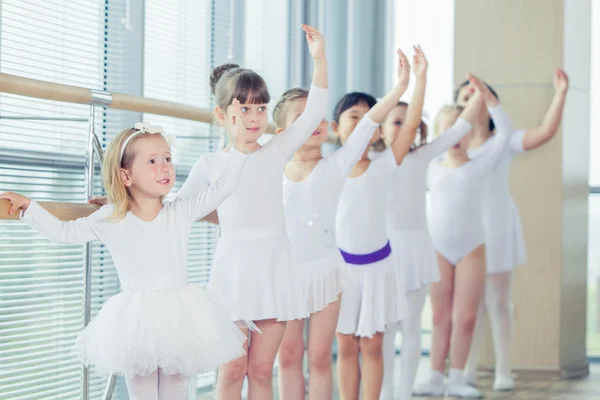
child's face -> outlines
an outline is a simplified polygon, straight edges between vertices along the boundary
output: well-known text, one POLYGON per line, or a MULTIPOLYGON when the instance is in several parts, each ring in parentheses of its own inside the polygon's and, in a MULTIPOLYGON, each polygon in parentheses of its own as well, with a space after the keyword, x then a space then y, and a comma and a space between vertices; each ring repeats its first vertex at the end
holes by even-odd
MULTIPOLYGON (((252 143, 257 141, 259 137, 263 135, 267 128, 268 124, 268 119, 267 104, 240 104, 240 112, 242 116, 244 126, 248 132, 247 133, 247 142, 252 143)), ((229 132, 233 121, 234 110, 232 105, 227 107, 227 114, 226 125, 229 132)))
POLYGON ((147 198, 156 198, 164 196, 172 189, 175 183, 175 171, 171 159, 171 153, 169 145, 163 136, 158 134, 148 135, 135 139, 129 150, 133 152, 134 158, 130 168, 124 171, 123 180, 126 186, 129 188, 132 198, 136 196, 143 196, 147 198))
MULTIPOLYGON (((343 145, 351 135, 357 125, 364 116, 370 109, 366 103, 359 103, 344 111, 339 118, 339 123, 333 125, 334 131, 339 137, 343 145)), ((380 128, 376 129, 372 138, 371 139, 369 144, 376 142, 381 136, 380 128)))
POLYGON ((399 132, 403 123, 404 123, 406 115, 406 106, 401 105, 394 107, 386 117, 384 121, 381 126, 382 133, 384 140, 385 144, 389 147, 399 132))
MULTIPOLYGON (((285 105, 286 114, 285 119, 285 125, 284 129, 288 129, 300 116, 304 111, 306 107, 307 98, 300 98, 289 101, 285 105)), ((328 139, 328 128, 329 124, 327 120, 323 119, 304 145, 310 147, 319 147, 328 139)))

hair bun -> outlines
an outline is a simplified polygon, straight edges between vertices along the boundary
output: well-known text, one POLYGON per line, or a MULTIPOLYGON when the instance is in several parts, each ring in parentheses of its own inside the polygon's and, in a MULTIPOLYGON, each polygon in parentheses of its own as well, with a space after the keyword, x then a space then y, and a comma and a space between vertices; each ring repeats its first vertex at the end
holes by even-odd
POLYGON ((215 92, 217 83, 224 73, 232 69, 239 68, 241 67, 237 64, 231 63, 227 63, 218 66, 213 69, 210 76, 210 84, 211 92, 214 96, 215 92))

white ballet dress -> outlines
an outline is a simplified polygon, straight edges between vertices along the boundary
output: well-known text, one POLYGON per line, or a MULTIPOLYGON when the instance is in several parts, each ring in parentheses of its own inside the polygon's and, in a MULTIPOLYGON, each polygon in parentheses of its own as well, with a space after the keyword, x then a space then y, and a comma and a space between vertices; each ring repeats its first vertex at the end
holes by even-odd
POLYGON ((360 337, 370 337, 379 332, 384 332, 387 324, 398 321, 404 317, 406 310, 406 298, 404 293, 396 293, 396 275, 391 256, 391 250, 386 231, 386 208, 388 192, 393 172, 397 165, 394 153, 388 148, 378 158, 372 161, 366 171, 360 176, 347 178, 339 203, 336 221, 337 243, 343 255, 352 278, 351 284, 343 293, 337 331, 343 334, 353 334, 360 337))
MULTIPOLYGON (((486 191, 486 199, 484 203, 484 223, 486 235, 486 263, 488 275, 512 271, 516 266, 527 264, 527 259, 523 231, 518 209, 510 193, 509 178, 512 158, 517 154, 525 151, 523 145, 524 129, 513 132, 502 152, 496 169, 488 181, 486 191)), ((489 139, 481 146, 469 151, 469 157, 476 158, 486 153, 490 141, 489 139)))
POLYGON ((344 261, 336 243, 335 223, 338 204, 345 182, 352 168, 360 159, 378 125, 365 115, 345 144, 328 157, 320 160, 308 176, 301 182, 289 180, 284 173, 283 194, 287 230, 300 268, 300 272, 305 286, 308 312, 313 313, 321 310, 336 299, 348 283, 349 275, 344 261))
MULTIPOLYGON (((311 135, 326 115, 329 90, 312 86, 310 90, 305 111, 287 130, 275 136, 250 155, 238 185, 232 195, 217 208, 221 233, 214 258, 208 289, 233 302, 235 309, 231 316, 233 320, 258 320, 273 319, 284 321, 305 318, 308 314, 304 288, 296 259, 286 229, 283 202, 283 177, 286 164, 293 154, 311 135)), ((194 165, 178 196, 189 196, 204 187, 218 176, 227 157, 226 149, 203 155, 194 165)))
POLYGON ((409 292, 420 289, 440 280, 439 270, 434 247, 429 233, 426 210, 427 174, 428 167, 432 160, 460 141, 472 128, 471 124, 460 117, 452 127, 431 142, 421 146, 407 154, 400 165, 393 172, 387 207, 388 216, 387 221, 388 236, 392 247, 392 257, 397 273, 402 278, 397 281, 397 290, 409 292))
POLYGON ((246 337, 230 319, 227 304, 198 285, 187 283, 187 258, 189 235, 194 222, 211 212, 234 190, 247 157, 239 152, 232 150, 226 168, 216 182, 193 196, 166 202, 153 221, 143 221, 129 211, 121 221, 110 217, 113 211, 113 205, 104 206, 88 217, 66 222, 61 221, 49 213, 34 200, 20 218, 49 239, 58 243, 75 244, 98 240, 104 243, 110 253, 118 275, 122 292, 108 299, 97 315, 78 336, 74 349, 75 354, 83 364, 95 366, 100 373, 130 376, 151 374, 159 368, 167 374, 180 374, 186 377, 210 370, 245 354, 243 347, 246 337))
POLYGON ((429 226, 430 233, 434 247, 451 264, 455 265, 474 249, 486 241, 484 223, 484 202, 487 197, 486 192, 488 181, 498 163, 504 147, 512 130, 510 120, 500 105, 488 109, 497 127, 497 133, 490 139, 485 151, 476 158, 456 168, 444 167, 437 163, 431 163, 428 172, 428 185, 431 195, 431 202, 429 226))

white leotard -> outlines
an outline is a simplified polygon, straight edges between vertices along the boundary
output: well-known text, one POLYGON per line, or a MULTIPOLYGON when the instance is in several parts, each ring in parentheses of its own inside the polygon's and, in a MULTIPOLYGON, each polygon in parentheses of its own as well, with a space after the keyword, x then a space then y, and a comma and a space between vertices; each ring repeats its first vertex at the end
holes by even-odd
POLYGON ((312 172, 301 182, 292 181, 284 175, 283 189, 287 231, 294 249, 306 287, 309 312, 318 311, 337 298, 343 286, 341 270, 345 264, 336 244, 335 220, 340 196, 346 180, 352 168, 360 158, 378 125, 365 115, 345 144, 331 155, 319 161, 312 172))
MULTIPOLYGON (((312 86, 310 90, 305 111, 287 130, 275 136, 262 147, 250 155, 237 187, 231 196, 217 208, 222 233, 215 255, 208 289, 232 301, 237 307, 231 319, 238 320, 262 320, 266 319, 291 320, 305 317, 307 313, 305 295, 298 268, 286 230, 283 203, 282 178, 286 164, 296 150, 305 142, 325 116, 328 102, 328 90, 312 86)), ((220 151, 202 156, 193 167, 187 180, 178 195, 188 196, 213 181, 223 168, 226 152, 220 151)))
POLYGON ((228 313, 199 285, 187 283, 187 259, 189 235, 194 222, 209 213, 233 192, 248 157, 233 149, 219 179, 193 196, 166 202, 153 221, 143 221, 129 211, 122 220, 106 219, 113 213, 113 205, 106 205, 88 217, 66 222, 60 221, 33 200, 21 219, 52 241, 73 244, 99 240, 108 248, 117 272, 122 292, 110 298, 97 315, 78 336, 75 350, 83 364, 92 364, 105 373, 117 373, 127 375, 148 374, 159 368, 170 374, 189 376, 212 369, 244 354, 243 345, 246 339, 237 326, 231 322, 228 313))
POLYGON ((455 266, 465 256, 477 247, 485 242, 485 231, 483 219, 485 192, 488 179, 498 163, 509 134, 512 130, 510 121, 500 105, 489 109, 490 114, 498 127, 496 135, 490 139, 490 144, 485 153, 479 157, 455 168, 448 168, 435 163, 431 164, 428 173, 428 184, 431 194, 430 232, 435 249, 455 266))
POLYGON ((426 210, 427 170, 430 163, 434 158, 447 150, 459 141, 472 129, 472 125, 460 117, 453 126, 441 136, 407 154, 398 168, 393 172, 387 206, 387 223, 388 235, 393 250, 392 254, 397 272, 402 278, 404 288, 398 287, 398 290, 413 291, 439 280, 439 270, 436 259, 435 252, 428 229, 426 210))
MULTIPOLYGON (((397 165, 394 153, 389 148, 379 157, 371 162, 366 171, 360 176, 347 179, 341 196, 336 219, 337 242, 340 249, 351 254, 362 255, 373 253, 385 247, 388 242, 386 230, 386 204, 392 174, 397 165)), ((352 334, 369 337, 378 332, 384 332, 386 324, 397 321, 403 317, 406 305, 404 293, 396 293, 396 276, 391 257, 366 265, 347 264, 354 281, 352 287, 345 291, 343 295, 337 331, 344 334, 352 334)))

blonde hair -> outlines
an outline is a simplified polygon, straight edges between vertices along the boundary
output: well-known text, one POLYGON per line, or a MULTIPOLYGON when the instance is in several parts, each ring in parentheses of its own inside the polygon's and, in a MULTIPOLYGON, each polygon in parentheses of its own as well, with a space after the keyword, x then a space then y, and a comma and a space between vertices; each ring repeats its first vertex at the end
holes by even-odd
POLYGON ((114 206, 113 212, 109 218, 119 220, 125 217, 131 206, 131 197, 127 188, 122 179, 121 170, 125 168, 130 168, 135 157, 135 153, 132 149, 132 143, 141 138, 151 134, 145 133, 136 135, 127 145, 122 158, 120 156, 122 147, 125 141, 132 135, 139 131, 134 128, 127 128, 120 132, 109 144, 104 157, 102 172, 103 183, 108 195, 109 200, 114 206))
POLYGON ((279 100, 275 106, 273 113, 273 119, 278 128, 285 128, 285 123, 287 112, 287 104, 291 101, 303 98, 307 98, 309 93, 308 89, 300 88, 291 88, 284 92, 279 100))
POLYGON ((464 110, 464 107, 460 106, 456 104, 449 105, 445 105, 438 113, 435 118, 434 123, 434 134, 436 137, 442 134, 441 129, 442 118, 452 112, 459 114, 464 110))

